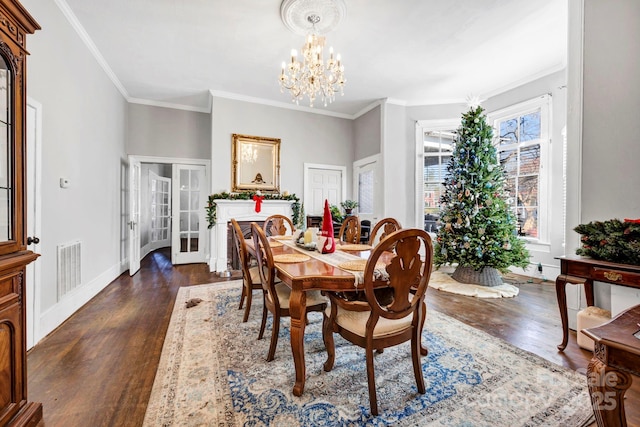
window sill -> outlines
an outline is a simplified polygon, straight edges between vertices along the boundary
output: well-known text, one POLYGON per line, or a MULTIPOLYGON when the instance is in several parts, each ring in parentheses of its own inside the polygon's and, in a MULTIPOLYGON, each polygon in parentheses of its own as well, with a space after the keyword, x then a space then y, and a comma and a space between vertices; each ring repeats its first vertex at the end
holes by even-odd
POLYGON ((538 241, 523 239, 522 239, 525 243, 525 245, 526 249, 532 252, 546 253, 550 253, 551 251, 551 245, 552 244, 538 241))

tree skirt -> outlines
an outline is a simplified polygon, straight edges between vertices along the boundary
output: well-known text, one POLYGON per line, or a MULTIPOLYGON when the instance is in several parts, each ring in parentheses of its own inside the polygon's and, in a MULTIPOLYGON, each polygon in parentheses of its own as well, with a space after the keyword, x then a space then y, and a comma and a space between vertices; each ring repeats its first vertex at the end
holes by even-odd
POLYGON ((289 339, 289 318, 283 319, 275 360, 266 363, 271 322, 264 340, 256 340, 260 324, 261 300, 256 299, 248 322, 242 323, 242 312, 237 306, 241 291, 241 281, 185 287, 179 290, 145 417, 145 426, 345 426, 426 426, 431 425, 516 426, 580 426, 590 422, 592 412, 585 377, 518 348, 433 310, 428 312, 423 338, 430 354, 422 358, 422 368, 427 391, 424 395, 417 393, 408 343, 374 355, 380 416, 374 417, 370 414, 364 351, 336 336, 336 362, 332 372, 324 372, 322 366, 326 358, 321 331, 322 313, 310 313, 305 335, 305 346, 307 379, 303 396, 296 397, 291 394, 295 378, 289 339), (187 309, 185 303, 194 297, 203 300, 197 305, 187 309))
POLYGON ((436 270, 432 272, 429 283, 429 287, 451 293, 482 298, 516 297, 519 293, 519 288, 511 284, 503 283, 498 286, 486 286, 468 283, 460 283, 448 274, 440 271, 436 270))

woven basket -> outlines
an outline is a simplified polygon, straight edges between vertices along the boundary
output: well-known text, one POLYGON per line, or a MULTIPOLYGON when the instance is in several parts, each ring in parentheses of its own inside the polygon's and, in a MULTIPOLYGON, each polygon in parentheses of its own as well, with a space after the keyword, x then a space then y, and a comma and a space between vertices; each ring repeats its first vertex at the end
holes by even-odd
POLYGON ((474 284, 491 287, 498 286, 503 284, 501 275, 500 275, 499 271, 491 267, 485 267, 479 271, 467 266, 458 266, 451 277, 460 283, 474 284))

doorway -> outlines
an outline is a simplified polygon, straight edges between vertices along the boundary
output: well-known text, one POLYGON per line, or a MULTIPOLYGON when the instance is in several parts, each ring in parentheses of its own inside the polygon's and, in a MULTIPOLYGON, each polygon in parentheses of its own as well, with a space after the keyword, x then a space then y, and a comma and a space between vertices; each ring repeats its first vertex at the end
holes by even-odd
POLYGON ((341 166, 304 163, 304 205, 306 214, 314 216, 322 216, 324 207, 324 201, 328 199, 329 205, 338 205, 343 201, 346 194, 346 167, 341 166))
MULTIPOLYGON (((26 194, 27 198, 26 207, 27 211, 26 215, 27 227, 28 247, 32 251, 38 253, 39 236, 41 236, 41 139, 42 117, 42 105, 31 98, 27 98, 26 115, 26 124, 27 166, 26 170, 27 178, 26 194)), ((26 340, 28 350, 40 339, 40 308, 41 280, 40 261, 37 259, 26 266, 25 282, 26 290, 26 340)))
POLYGON ((205 206, 210 186, 208 180, 210 165, 210 160, 162 158, 139 156, 129 156, 130 194, 129 227, 129 240, 131 248, 129 252, 129 271, 132 276, 139 270, 140 259, 155 249, 171 247, 171 259, 173 264, 196 263, 205 263, 208 255, 209 245, 209 234, 206 227, 205 206))

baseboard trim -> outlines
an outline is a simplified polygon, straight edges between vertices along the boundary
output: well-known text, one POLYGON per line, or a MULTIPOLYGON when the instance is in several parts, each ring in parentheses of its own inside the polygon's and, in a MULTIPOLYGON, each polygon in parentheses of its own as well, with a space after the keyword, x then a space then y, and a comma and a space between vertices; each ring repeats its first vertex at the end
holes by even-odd
POLYGON ((42 313, 39 320, 39 331, 41 336, 34 337, 34 347, 43 338, 53 331, 85 304, 89 301, 101 291, 121 274, 121 263, 119 262, 88 283, 75 289, 63 297, 63 299, 42 313))

